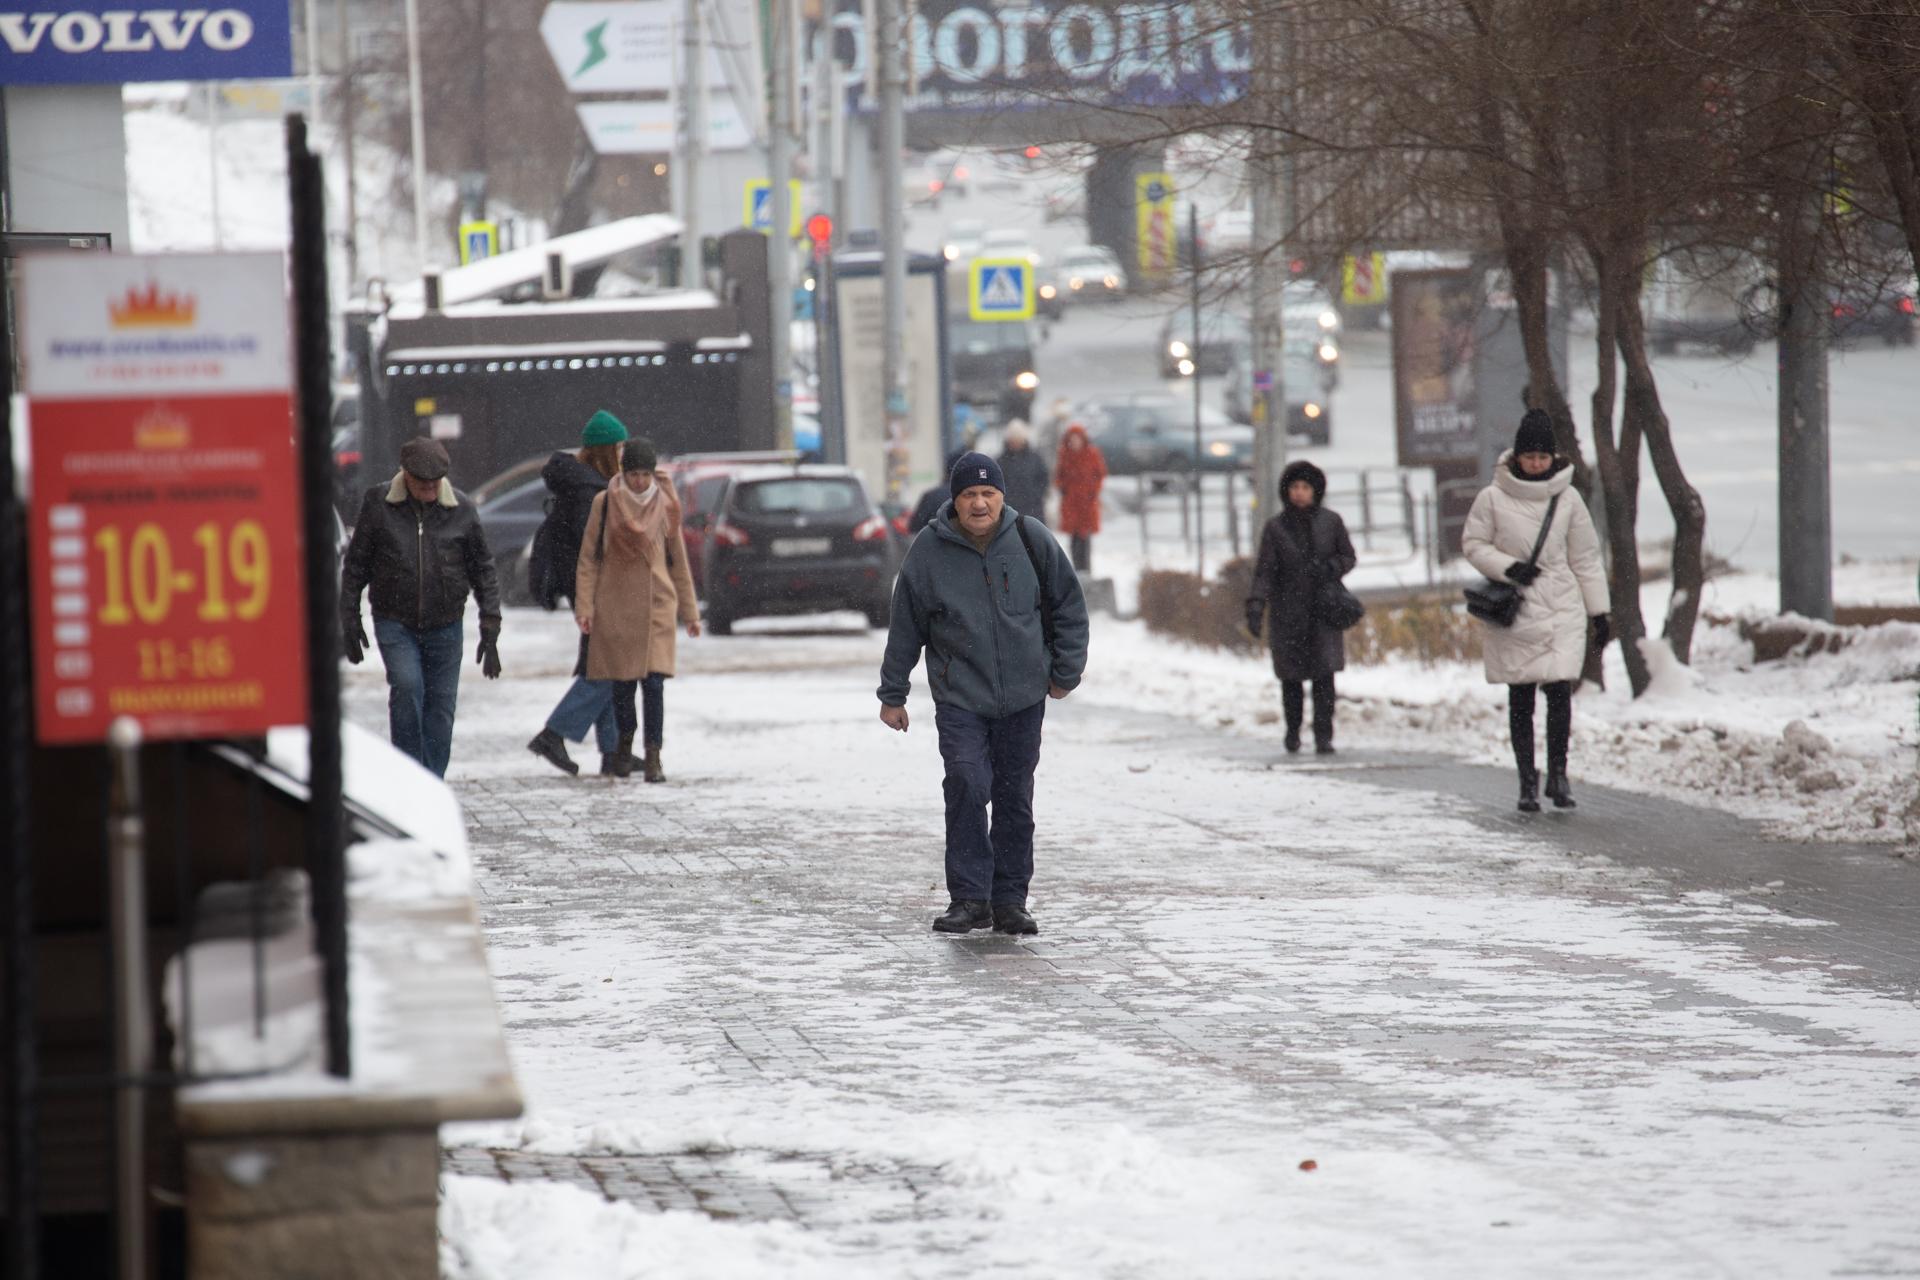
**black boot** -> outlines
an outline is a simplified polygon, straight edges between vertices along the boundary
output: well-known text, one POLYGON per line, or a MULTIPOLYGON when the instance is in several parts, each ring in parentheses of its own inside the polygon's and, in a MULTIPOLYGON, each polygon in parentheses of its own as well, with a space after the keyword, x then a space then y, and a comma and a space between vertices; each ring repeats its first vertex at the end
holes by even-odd
POLYGON ((1564 768, 1549 770, 1545 786, 1545 793, 1553 802, 1557 809, 1571 809, 1577 807, 1576 802, 1571 796, 1567 777, 1564 768))
POLYGON ((1336 750, 1330 738, 1317 738, 1315 745, 1315 754, 1324 756, 1336 754, 1336 750))
POLYGON ((1522 770, 1519 776, 1520 788, 1517 808, 1520 812, 1535 813, 1540 811, 1538 796, 1538 774, 1531 770, 1522 770))
POLYGON ((933 920, 932 927, 934 931, 950 933, 965 933, 975 929, 986 928, 994 924, 994 914, 985 900, 952 900, 946 912, 933 920))
POLYGON ((993 924, 996 932, 1015 935, 1035 935, 1039 932, 1037 924, 1032 916, 1021 904, 995 904, 992 908, 993 924))
POLYGON ((601 772, 618 778, 627 778, 635 772, 638 763, 632 752, 633 734, 623 734, 619 737, 616 752, 610 756, 604 755, 601 772))
POLYGON ((1297 753, 1301 748, 1301 739, 1299 727, 1294 725, 1287 730, 1284 741, 1285 750, 1290 754, 1297 753))
POLYGON ((578 765, 568 756, 564 739, 555 731, 549 728, 544 728, 535 738, 528 743, 528 749, 569 775, 577 775, 579 771, 578 765))
POLYGON ((645 753, 643 765, 645 782, 660 783, 666 781, 661 760, 661 747, 657 745, 647 745, 644 749, 645 753))

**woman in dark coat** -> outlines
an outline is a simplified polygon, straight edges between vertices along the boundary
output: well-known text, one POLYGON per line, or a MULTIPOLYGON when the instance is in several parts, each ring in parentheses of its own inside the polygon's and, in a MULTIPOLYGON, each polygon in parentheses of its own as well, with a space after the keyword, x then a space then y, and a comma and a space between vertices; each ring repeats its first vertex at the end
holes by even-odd
POLYGON ((1313 604, 1321 582, 1343 578, 1357 563, 1342 517, 1322 505, 1327 485, 1324 473, 1310 462, 1296 461, 1285 468, 1278 487, 1283 509, 1265 524, 1246 608, 1248 630, 1259 636, 1265 618, 1274 671, 1282 685, 1286 724, 1286 749, 1292 753, 1300 749, 1305 682, 1312 683, 1314 740, 1317 754, 1333 754, 1334 673, 1344 668, 1343 632, 1315 619, 1313 604))

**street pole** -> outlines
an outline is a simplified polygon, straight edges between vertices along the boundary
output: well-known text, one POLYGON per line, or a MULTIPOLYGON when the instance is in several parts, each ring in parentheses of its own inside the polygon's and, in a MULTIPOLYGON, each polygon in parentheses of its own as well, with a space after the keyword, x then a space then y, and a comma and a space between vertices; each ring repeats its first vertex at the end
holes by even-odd
POLYGON ((410 110, 410 135, 415 243, 420 269, 423 273, 430 267, 427 206, 427 186, 429 179, 426 169, 419 46, 418 0, 405 0, 405 18, 407 39, 410 110))
POLYGON ((1196 559, 1196 575, 1204 580, 1204 513, 1201 470, 1204 457, 1202 434, 1203 356, 1201 329, 1201 253, 1198 237, 1197 204, 1189 203, 1189 243, 1192 352, 1193 459, 1188 478, 1193 494, 1196 559))
MULTIPOLYGON (((1288 275, 1284 197, 1281 188, 1283 170, 1272 139, 1278 134, 1273 130, 1256 130, 1250 164, 1253 244, 1255 249, 1250 275, 1252 372, 1251 413, 1255 436, 1254 526, 1259 530, 1276 507, 1278 478, 1285 466, 1287 420, 1285 382, 1284 286, 1288 275)), ((1255 39, 1263 84, 1278 85, 1284 72, 1282 40, 1271 38, 1255 39)))
POLYGON ((789 182, 793 167, 795 119, 793 114, 795 33, 794 0, 770 0, 771 50, 768 157, 770 222, 769 233, 769 289, 772 311, 769 348, 774 390, 773 420, 776 449, 793 449, 791 332, 794 284, 791 192, 789 182))
POLYGON ((699 214, 701 163, 708 139, 704 17, 700 0, 685 0, 682 20, 684 85, 682 154, 678 157, 682 200, 682 283, 689 287, 703 287, 705 282, 701 222, 699 214))
POLYGON ((902 151, 904 146, 902 0, 877 0, 878 31, 872 55, 877 61, 880 100, 879 115, 881 241, 883 273, 883 374, 888 464, 885 490, 888 502, 901 502, 909 466, 905 350, 906 310, 902 151))
POLYGON ((304 11, 306 38, 306 68, 309 93, 309 101, 306 114, 310 120, 321 120, 320 108, 321 94, 321 72, 319 64, 319 32, 317 16, 317 0, 305 0, 304 11))
POLYGON ((210 192, 210 212, 212 247, 216 252, 224 248, 220 201, 220 179, 218 171, 218 130, 219 102, 217 85, 210 81, 205 86, 210 192))
POLYGON ((1778 501, 1781 610, 1824 621, 1833 619, 1831 525, 1832 517, 1828 412, 1828 324, 1820 249, 1822 192, 1795 193, 1787 204, 1779 253, 1780 333, 1778 343, 1778 501))
POLYGON ((355 168, 355 87, 353 73, 349 0, 338 0, 339 84, 336 91, 340 116, 340 129, 344 175, 344 238, 346 257, 345 291, 350 295, 360 282, 357 237, 357 192, 355 168))

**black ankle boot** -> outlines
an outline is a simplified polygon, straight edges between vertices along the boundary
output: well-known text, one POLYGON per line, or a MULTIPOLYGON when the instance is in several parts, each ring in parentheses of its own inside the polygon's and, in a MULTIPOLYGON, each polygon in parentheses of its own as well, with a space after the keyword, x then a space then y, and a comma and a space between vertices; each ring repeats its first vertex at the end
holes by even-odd
POLYGON ((578 775, 578 766, 568 755, 564 740, 557 732, 549 728, 543 729, 528 745, 529 750, 570 775, 578 775))
POLYGON ((1550 769, 1545 785, 1545 793, 1553 802, 1556 808, 1569 809, 1577 807, 1575 800, 1571 796, 1567 776, 1563 769, 1550 769))
POLYGON ((956 900, 951 901, 949 908, 932 922, 932 929, 939 932, 956 933, 965 933, 975 929, 991 927, 994 923, 994 916, 988 902, 977 900, 956 900))
POLYGON ((1518 806, 1519 812, 1536 813, 1540 811, 1538 796, 1538 775, 1531 771, 1523 771, 1519 778, 1520 786, 1518 806))
POLYGON ((1299 726, 1289 727, 1286 732, 1284 742, 1285 750, 1290 754, 1297 753, 1301 748, 1301 736, 1299 726))

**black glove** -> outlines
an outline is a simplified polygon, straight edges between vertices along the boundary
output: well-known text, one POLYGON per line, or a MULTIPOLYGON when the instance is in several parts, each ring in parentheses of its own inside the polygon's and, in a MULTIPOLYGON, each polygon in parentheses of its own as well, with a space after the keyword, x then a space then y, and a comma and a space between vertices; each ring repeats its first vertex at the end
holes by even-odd
POLYGON ((1522 586, 1531 585, 1539 575, 1539 569, 1536 565, 1520 561, 1515 561, 1507 567, 1504 573, 1506 578, 1522 586))
POLYGON ((352 613, 342 612, 341 619, 344 653, 351 664, 359 664, 363 661, 368 642, 357 607, 352 613))
POLYGON ((1261 634, 1266 604, 1265 600, 1259 599, 1248 599, 1245 605, 1245 620, 1247 629, 1253 636, 1257 637, 1261 634))
POLYGON ((480 664, 484 678, 497 679, 501 674, 502 669, 497 650, 497 642, 499 627, 497 622, 490 624, 483 622, 481 626, 480 637, 475 659, 480 664))
POLYGON ((1593 646, 1596 650, 1605 648, 1611 637, 1609 617, 1605 614, 1590 616, 1590 622, 1593 639, 1593 646))

